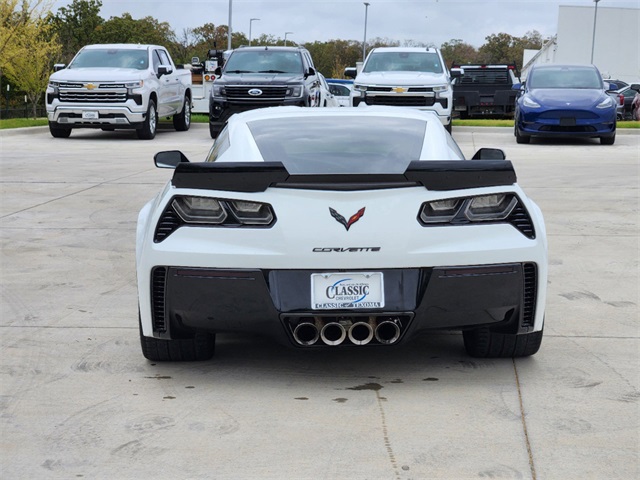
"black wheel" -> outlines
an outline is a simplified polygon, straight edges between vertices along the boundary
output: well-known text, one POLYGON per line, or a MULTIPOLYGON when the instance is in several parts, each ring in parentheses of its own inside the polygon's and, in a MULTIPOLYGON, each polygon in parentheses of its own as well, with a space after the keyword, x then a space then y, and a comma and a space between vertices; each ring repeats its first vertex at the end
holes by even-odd
POLYGON ((473 330, 463 331, 464 346, 468 354, 473 357, 494 358, 524 357, 535 354, 539 349, 541 345, 543 335, 543 331, 529 333, 520 335, 492 332, 487 326, 473 330))
POLYGON ((445 128, 449 133, 450 135, 452 132, 452 123, 450 122, 449 124, 445 126, 445 128))
POLYGON ((213 124, 209 123, 209 127, 210 135, 212 139, 216 139, 219 134, 221 130, 220 127, 212 125, 213 124))
POLYGON ((605 137, 600 137, 600 141, 602 145, 613 145, 615 142, 615 134, 613 134, 613 135, 605 137))
POLYGON ((153 139, 156 134, 158 118, 157 117, 157 111, 155 102, 150 98, 146 117, 142 127, 136 130, 139 139, 153 139))
POLYGON ((191 102, 189 97, 185 96, 183 107, 181 112, 173 116, 173 124, 176 131, 185 131, 189 130, 191 121, 191 102))
POLYGON ((71 132, 72 129, 68 127, 59 127, 57 123, 51 122, 49 122, 49 127, 51 135, 55 138, 67 138, 70 136, 71 132))
POLYGON ((196 333, 193 339, 167 340, 158 339, 144 336, 140 325, 140 337, 142 353, 148 360, 155 361, 203 361, 211 359, 215 351, 215 334, 196 333))
POLYGON ((522 135, 519 130, 517 126, 517 122, 516 120, 514 127, 514 134, 516 138, 517 143, 520 144, 529 144, 531 139, 531 137, 527 135, 522 135))

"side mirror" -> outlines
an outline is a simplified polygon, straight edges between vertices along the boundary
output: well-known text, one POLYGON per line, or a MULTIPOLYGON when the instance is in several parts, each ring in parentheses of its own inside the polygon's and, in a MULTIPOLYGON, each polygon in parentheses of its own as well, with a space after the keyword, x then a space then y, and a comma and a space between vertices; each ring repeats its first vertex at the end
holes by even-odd
POLYGON ((188 159, 181 151, 176 150, 172 151, 164 151, 156 153, 154 157, 154 162, 157 168, 162 168, 175 169, 181 163, 189 163, 188 159))
POLYGON ((630 87, 633 90, 640 93, 640 84, 631 84, 630 87))
POLYGON ((222 75, 222 71, 221 67, 218 66, 214 71, 214 74, 216 77, 220 77, 222 75))
POLYGON ((451 77, 455 79, 456 78, 462 77, 464 74, 464 69, 462 68, 457 67, 451 69, 450 72, 451 77))
POLYGON ((313 67, 309 67, 309 68, 305 74, 305 77, 311 76, 315 76, 316 74, 316 72, 314 68, 313 67))
POLYGON ((472 160, 505 160, 506 158, 504 151, 500 149, 494 148, 480 148, 475 154, 472 158, 472 160))
POLYGON ((60 71, 66 67, 66 64, 54 64, 54 72, 60 71))
POLYGON ((173 72, 173 68, 169 65, 160 65, 158 68, 158 75, 159 77, 163 75, 169 74, 173 72))
POLYGON ((194 66, 199 66, 201 62, 200 61, 199 57, 195 56, 191 58, 191 65, 194 66))
POLYGON ((356 67, 346 67, 344 71, 344 75, 345 77, 355 79, 357 75, 357 71, 356 67))

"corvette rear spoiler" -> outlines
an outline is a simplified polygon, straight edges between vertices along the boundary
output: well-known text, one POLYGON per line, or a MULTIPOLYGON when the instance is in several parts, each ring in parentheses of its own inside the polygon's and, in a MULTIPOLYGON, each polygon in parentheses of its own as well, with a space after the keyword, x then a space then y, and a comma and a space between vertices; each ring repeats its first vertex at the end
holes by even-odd
POLYGON ((178 188, 187 188, 245 192, 261 192, 270 187, 335 190, 363 190, 407 187, 420 185, 429 190, 439 191, 510 185, 516 183, 517 179, 512 163, 505 160, 450 160, 446 161, 412 161, 403 174, 392 174, 367 173, 359 174, 290 174, 281 162, 194 163, 182 162, 177 165, 171 183, 178 188))

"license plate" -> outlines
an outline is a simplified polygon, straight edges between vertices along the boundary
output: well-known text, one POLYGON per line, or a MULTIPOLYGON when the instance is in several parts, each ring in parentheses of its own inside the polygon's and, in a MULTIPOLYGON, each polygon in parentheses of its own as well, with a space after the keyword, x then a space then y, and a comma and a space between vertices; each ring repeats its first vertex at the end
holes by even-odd
POLYGON ((560 126, 575 126, 576 124, 576 119, 572 117, 563 117, 561 118, 560 119, 560 126))
POLYGON ((82 119, 98 119, 99 117, 99 113, 96 111, 85 111, 83 112, 82 113, 82 119))
POLYGON ((311 275, 311 308, 316 310, 335 309, 368 309, 383 308, 385 303, 384 296, 383 272, 348 272, 346 273, 324 273, 311 275))

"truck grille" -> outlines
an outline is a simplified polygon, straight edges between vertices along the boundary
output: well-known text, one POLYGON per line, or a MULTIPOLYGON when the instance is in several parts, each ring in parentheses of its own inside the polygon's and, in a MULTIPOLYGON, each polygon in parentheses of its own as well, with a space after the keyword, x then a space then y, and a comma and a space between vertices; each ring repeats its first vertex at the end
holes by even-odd
POLYGON ((234 86, 225 86, 226 97, 231 100, 249 100, 258 102, 264 100, 272 101, 275 100, 284 100, 288 87, 284 86, 265 86, 243 85, 238 85, 234 86), (263 91, 261 95, 250 95, 249 91, 254 89, 263 91))
POLYGON ((122 91, 95 91, 81 90, 73 91, 60 89, 59 98, 61 102, 78 103, 124 103, 127 99, 127 94, 126 90, 122 91))

